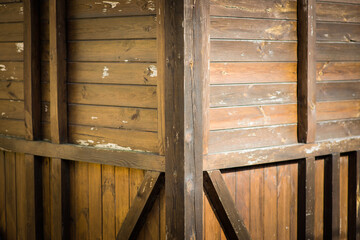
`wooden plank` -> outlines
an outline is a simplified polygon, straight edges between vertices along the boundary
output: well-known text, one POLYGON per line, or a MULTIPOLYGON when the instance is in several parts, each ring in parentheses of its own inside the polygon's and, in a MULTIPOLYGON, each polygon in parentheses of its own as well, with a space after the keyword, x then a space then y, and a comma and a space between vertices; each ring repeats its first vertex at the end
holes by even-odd
POLYGON ((287 0, 279 4, 276 1, 272 0, 271 1, 263 0, 255 2, 243 0, 211 0, 210 15, 222 16, 245 17, 264 18, 287 19, 296 19, 296 1, 291 0, 287 0))
POLYGON ((355 119, 357 120, 340 120, 336 121, 322 122, 318 123, 318 133, 316 139, 318 141, 329 139, 339 138, 343 138, 355 136, 359 136, 360 134, 360 119, 355 119))
POLYGON ((267 62, 247 62, 233 63, 210 63, 210 83, 213 84, 249 83, 282 82, 297 82, 297 63, 283 63, 275 62, 277 63, 267 62))
POLYGON ((299 161, 298 166, 298 202, 298 239, 314 239, 314 224, 315 216, 314 218, 315 206, 315 157, 310 157, 299 161))
POLYGON ((5 41, 3 42, 10 41, 15 41, 19 42, 23 41, 23 23, 6 23, 4 24, 0 24, 0 32, 2 33, 0 37, 0 41, 5 41))
POLYGON ((278 204, 278 194, 281 193, 277 188, 278 187, 277 166, 269 166, 264 168, 264 195, 263 197, 264 201, 264 205, 263 207, 264 211, 264 215, 263 219, 264 223, 264 240, 274 240, 278 239, 278 232, 277 227, 280 219, 275 219, 278 214, 279 208, 284 207, 278 204))
POLYGON ((1 114, 0 118, 10 119, 14 119, 23 120, 24 118, 24 104, 23 102, 4 100, 0 100, 0 110, 1 114))
POLYGON ((316 27, 316 0, 307 1, 305 0, 300 0, 298 3, 297 12, 299 21, 298 22, 298 72, 297 70, 298 76, 297 92, 298 100, 298 138, 299 142, 307 143, 311 143, 315 141, 316 131, 316 64, 315 66, 316 61, 315 57, 316 51, 316 27))
POLYGON ((43 235, 44 239, 51 239, 51 225, 50 198, 50 159, 48 158, 42 158, 42 190, 43 218, 43 228, 44 232, 43 235))
POLYGON ((318 62, 317 65, 317 80, 320 81, 331 81, 336 80, 334 81, 343 80, 353 80, 360 79, 360 63, 358 62, 318 62))
POLYGON ((130 239, 134 238, 138 235, 140 230, 145 222, 147 215, 151 209, 155 201, 159 194, 160 190, 164 183, 164 175, 157 172, 151 172, 149 171, 145 174, 144 179, 134 200, 124 221, 120 230, 117 234, 117 239, 130 239))
POLYGON ((360 117, 360 100, 352 100, 354 101, 349 100, 349 101, 326 102, 321 102, 317 103, 317 121, 332 120, 351 118, 356 118, 360 117))
POLYGON ((325 157, 324 172, 324 209, 327 209, 324 212, 324 239, 340 239, 340 153, 335 153, 326 158, 325 157))
POLYGON ((0 53, 1 51, 0 57, 0 61, 22 61, 24 57, 23 53, 24 51, 24 46, 23 42, 14 42, 10 43, 0 43, 0 53))
POLYGON ((91 40, 114 39, 123 39, 156 38, 156 20, 154 16, 141 16, 139 17, 113 18, 102 18, 86 19, 72 20, 68 21, 68 40, 91 40))
POLYGON ((81 239, 88 240, 89 238, 89 199, 89 178, 88 163, 81 163, 77 162, 79 163, 75 163, 75 181, 74 181, 76 192, 75 200, 76 208, 76 217, 75 221, 76 231, 76 239, 81 239))
POLYGON ((5 152, 1 151, 0 152, 0 235, 5 237, 6 231, 6 185, 6 178, 5 159, 5 152))
POLYGON ((24 98, 24 86, 23 82, 5 81, 0 81, 0 98, 3 99, 19 100, 23 100, 24 98))
POLYGON ((296 84, 290 83, 288 84, 267 84, 255 85, 251 84, 247 85, 237 85, 212 86, 210 89, 210 107, 223 107, 230 106, 249 105, 276 104, 281 104, 296 103, 296 84))
POLYGON ((264 186, 264 172, 263 168, 259 167, 257 168, 252 168, 250 171, 251 176, 250 177, 250 218, 249 231, 252 239, 259 239, 263 238, 264 234, 264 220, 263 216, 264 212, 264 200, 263 196, 264 186))
POLYGON ((88 126, 69 125, 69 143, 76 143, 85 146, 93 146, 101 148, 105 148, 122 150, 129 151, 146 151, 156 153, 158 152, 157 133, 155 132, 147 132, 130 130, 126 130, 111 128, 104 128, 88 126))
POLYGON ((69 103, 101 105, 116 106, 140 107, 149 108, 157 108, 157 96, 156 87, 152 86, 130 86, 108 85, 82 84, 69 84, 68 87, 69 103))
MULTIPOLYGON (((84 41, 68 42, 68 61, 89 61, 93 62, 96 61, 139 62, 156 62, 157 55, 156 48, 156 40, 111 40, 107 41, 84 41)), ((0 44, 0 49, 1 49, 4 44, 0 44)))
POLYGON ((275 126, 254 128, 236 129, 215 131, 211 131, 209 135, 209 153, 214 153, 230 151, 234 151, 243 149, 274 146, 281 145, 293 144, 297 143, 296 125, 286 125, 284 126, 275 126))
POLYGON ((102 224, 103 234, 102 239, 107 240, 114 239, 116 238, 115 214, 115 174, 114 167, 110 166, 102 165, 102 220, 102 224))
POLYGON ((348 156, 341 156, 340 159, 340 191, 339 189, 340 197, 340 207, 339 211, 340 211, 339 217, 340 227, 339 232, 340 230, 340 239, 347 239, 348 231, 348 179, 348 156))
POLYGON ((317 101, 332 101, 345 100, 360 99, 360 81, 355 81, 357 82, 337 82, 321 83, 317 83, 317 101))
POLYGON ((156 14, 156 7, 155 2, 151 0, 147 0, 139 2, 127 2, 126 0, 122 0, 115 2, 99 2, 91 0, 78 0, 74 1, 71 1, 68 6, 68 18, 79 18, 102 17, 122 16, 143 15, 147 15, 156 14))
POLYGON ((335 61, 333 60, 340 61, 359 61, 360 59, 360 44, 354 43, 328 43, 320 42, 316 44, 316 48, 317 56, 316 54, 317 61, 335 61))
POLYGON ((68 65, 68 82, 75 83, 99 83, 118 84, 141 85, 157 85, 158 79, 158 65, 149 63, 85 63, 69 62, 68 65))
POLYGON ((211 50, 210 57, 211 61, 217 62, 226 61, 226 62, 241 61, 251 62, 254 61, 263 61, 267 62, 276 61, 288 61, 292 62, 297 61, 297 57, 296 50, 297 44, 293 42, 267 41, 260 40, 238 41, 230 41, 213 40, 211 43, 211 50))
MULTIPOLYGON (((223 178, 227 188, 228 188, 229 191, 232 199, 235 205, 235 209, 236 207, 235 201, 236 195, 236 172, 232 171, 228 171, 230 172, 223 172, 222 175, 223 178)), ((227 239, 225 234, 223 230, 221 230, 221 234, 220 238, 225 240, 227 239)))
POLYGON ((33 155, 57 158, 65 159, 84 162, 105 164, 109 165, 134 168, 147 170, 160 171, 164 171, 165 167, 164 157, 157 155, 144 152, 124 151, 114 149, 110 149, 87 147, 77 145, 63 144, 57 144, 41 141, 31 141, 15 138, 6 137, 2 134, 0 137, 0 145, 1 149, 10 150, 14 152, 25 153, 33 155))
POLYGON ((360 27, 358 24, 354 24, 346 23, 347 24, 339 23, 326 23, 318 22, 316 28, 317 41, 341 42, 359 42, 360 40, 360 27))
POLYGON ((285 124, 292 124, 297 122, 297 108, 296 104, 289 104, 285 105, 273 105, 242 107, 214 108, 209 109, 210 129, 211 130, 228 129, 232 128, 253 127, 270 125, 285 124))
POLYGON ((26 181, 26 172, 25 167, 24 154, 21 154, 15 153, 15 166, 16 170, 15 177, 16 187, 12 190, 16 192, 16 221, 17 219, 16 226, 16 234, 18 239, 32 238, 35 236, 27 236, 27 216, 26 201, 23 199, 27 199, 26 190, 27 186, 26 181))
POLYGON ((277 227, 278 239, 290 239, 290 231, 292 226, 289 224, 291 223, 290 218, 290 209, 291 193, 290 172, 290 165, 277 165, 277 177, 278 181, 277 192, 277 204, 278 208, 277 215, 277 227))
POLYGON ((360 204, 359 200, 360 192, 360 151, 356 151, 349 155, 348 182, 348 240, 356 239, 360 239, 360 204))
POLYGON ((165 59, 168 59, 165 68, 165 112, 169 112, 165 119, 165 135, 167 146, 165 153, 166 159, 166 184, 165 188, 166 206, 166 236, 170 239, 188 239, 193 238, 202 239, 203 223, 202 217, 203 203, 203 183, 202 174, 203 170, 204 136, 204 129, 206 125, 206 119, 204 109, 206 105, 205 97, 209 94, 206 90, 209 63, 209 1, 200 1, 192 2, 187 0, 181 1, 170 0, 165 2, 165 59))
POLYGON ((206 193, 209 200, 216 212, 217 217, 222 227, 227 238, 234 239, 250 239, 249 233, 245 226, 241 217, 237 211, 236 207, 234 202, 223 178, 220 171, 215 171, 204 172, 204 189, 206 193))
POLYGON ((6 187, 5 185, 6 207, 6 236, 5 234, 6 239, 17 239, 17 225, 16 202, 16 172, 15 153, 11 153, 5 152, 5 181, 6 187))
POLYGON ((2 61, 0 64, 0 80, 23 80, 24 75, 23 72, 23 68, 24 66, 22 62, 6 62, 2 61))
POLYGON ((250 190, 251 178, 250 180, 251 175, 249 169, 243 169, 236 172, 236 181, 237 185, 236 190, 236 195, 235 199, 236 207, 240 215, 242 216, 245 225, 249 230, 250 224, 250 190))
MULTIPOLYGON (((100 216, 102 215, 101 206, 102 208, 101 191, 102 191, 101 184, 101 165, 97 164, 88 164, 89 192, 89 239, 102 239, 102 219, 100 216)), ((126 185, 122 185, 124 192, 126 191, 126 185)))
POLYGON ((16 22, 23 21, 24 15, 24 7, 23 9, 24 4, 22 3, 14 3, 12 4, 1 4, 0 7, 0 22, 16 22))
POLYGON ((296 21, 283 21, 264 19, 253 19, 231 18, 211 18, 210 25, 210 37, 218 39, 250 39, 273 40, 297 40, 296 29, 296 21))
POLYGON ((290 206, 290 239, 296 239, 298 230, 297 229, 298 199, 298 164, 296 163, 291 163, 293 164, 289 164, 291 178, 290 176, 291 187, 290 206))
POLYGON ((315 161, 315 196, 316 196, 315 201, 315 210, 314 235, 315 239, 322 239, 323 237, 324 231, 324 159, 319 159, 315 161))
POLYGON ((358 23, 360 20, 359 11, 360 13, 360 5, 349 4, 337 3, 323 3, 319 2, 321 3, 317 3, 316 20, 321 21, 354 22, 358 23))
POLYGON ((55 158, 50 159, 50 204, 51 224, 51 239, 61 239, 62 233, 62 188, 61 183, 62 179, 61 170, 62 166, 61 159, 55 158))
POLYGON ((14 120, 4 119, 0 119, 0 134, 15 136, 21 137, 24 138, 25 136, 25 125, 23 120, 14 120))
POLYGON ((212 207, 208 200, 209 199, 204 196, 204 229, 203 231, 204 239, 212 239, 216 240, 221 239, 221 235, 222 231, 221 227, 212 207))
POLYGON ((130 181, 129 177, 130 173, 130 169, 127 168, 115 167, 115 201, 116 207, 115 205, 116 213, 115 215, 116 219, 116 228, 115 232, 118 236, 118 234, 122 226, 130 207, 130 181), (123 187, 126 186, 128 187, 123 187))
POLYGON ((321 0, 321 2, 332 2, 336 3, 334 2, 345 3, 352 3, 356 4, 359 3, 359 0, 321 0))

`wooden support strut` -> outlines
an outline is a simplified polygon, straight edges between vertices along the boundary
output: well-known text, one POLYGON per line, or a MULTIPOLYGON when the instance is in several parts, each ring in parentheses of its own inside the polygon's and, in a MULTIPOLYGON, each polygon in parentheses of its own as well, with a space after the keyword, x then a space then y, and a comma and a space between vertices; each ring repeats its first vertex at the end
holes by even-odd
POLYGON ((206 194, 218 220, 228 240, 229 239, 251 239, 248 231, 244 223, 242 218, 238 212, 236 208, 234 200, 232 198, 228 188, 219 170, 212 171, 204 171, 204 189, 206 194))
POLYGON ((315 57, 316 45, 316 11, 315 13, 316 0, 299 0, 297 9, 298 17, 298 72, 297 70, 298 76, 298 141, 304 143, 312 143, 315 141, 316 131, 316 61, 315 57))
POLYGON ((117 240, 121 240, 136 239, 141 229, 145 222, 147 216, 150 211, 164 184, 164 174, 159 172, 147 171, 144 177, 144 179, 140 187, 128 213, 122 225, 120 230, 117 235, 117 240))
POLYGON ((356 240, 360 239, 360 151, 356 151, 351 153, 349 157, 348 188, 348 240, 356 240))

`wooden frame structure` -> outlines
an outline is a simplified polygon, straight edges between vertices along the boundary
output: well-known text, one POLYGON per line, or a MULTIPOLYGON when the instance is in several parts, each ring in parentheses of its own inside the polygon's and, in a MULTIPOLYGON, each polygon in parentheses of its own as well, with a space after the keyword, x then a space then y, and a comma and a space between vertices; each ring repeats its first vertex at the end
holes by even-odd
POLYGON ((24 61, 25 115, 26 139, 0 135, 0 150, 25 153, 26 168, 24 178, 27 183, 28 198, 26 222, 30 223, 25 231, 28 238, 37 239, 41 236, 41 211, 36 200, 40 195, 36 170, 37 156, 51 157, 51 239, 65 239, 68 235, 68 225, 67 200, 64 192, 68 187, 68 171, 66 163, 61 159, 141 169, 147 171, 141 186, 118 234, 116 239, 135 239, 161 188, 165 187, 166 211, 166 238, 171 239, 203 239, 203 192, 204 190, 228 239, 250 239, 250 235, 244 224, 221 174, 221 170, 289 161, 299 161, 298 177, 298 239, 314 239, 315 177, 315 157, 326 156, 325 169, 325 195, 324 206, 330 210, 325 212, 324 234, 325 238, 339 238, 339 218, 339 164, 340 154, 349 153, 349 205, 348 216, 349 226, 348 235, 349 239, 358 239, 360 234, 360 212, 358 203, 360 183, 360 137, 352 137, 335 140, 316 141, 316 61, 315 56, 316 38, 314 34, 316 22, 315 1, 298 0, 298 96, 298 131, 299 143, 275 147, 266 147, 218 153, 208 153, 208 137, 209 127, 208 110, 209 106, 210 22, 210 1, 180 0, 168 0, 160 1, 159 12, 163 13, 163 30, 158 33, 162 40, 159 54, 163 68, 161 73, 166 81, 158 87, 165 104, 159 112, 161 130, 159 134, 165 147, 159 154, 133 151, 127 151, 81 146, 67 143, 67 118, 65 1, 57 0, 50 0, 50 49, 51 143, 39 139, 41 117, 39 85, 39 76, 38 1, 24 0, 25 31, 24 36, 25 54, 24 61))

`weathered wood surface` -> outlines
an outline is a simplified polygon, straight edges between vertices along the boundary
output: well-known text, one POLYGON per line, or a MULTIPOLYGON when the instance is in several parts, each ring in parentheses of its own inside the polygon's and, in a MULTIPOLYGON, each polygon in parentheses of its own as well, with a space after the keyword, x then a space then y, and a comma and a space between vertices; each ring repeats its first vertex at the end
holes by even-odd
POLYGON ((0 133, 4 135, 15 136, 24 138, 25 136, 25 124, 23 120, 18 120, 0 119, 0 133))
POLYGON ((318 22, 319 21, 350 22, 348 23, 354 22, 358 23, 360 20, 359 11, 360 13, 360 5, 358 4, 354 4, 332 3, 323 3, 319 2, 318 4, 317 2, 317 9, 316 14, 318 22))
POLYGON ((348 239, 358 239, 360 236, 360 207, 359 203, 360 189, 360 150, 355 152, 351 153, 349 157, 348 186, 349 195, 348 196, 348 239))
POLYGON ((360 63, 358 62, 325 62, 319 63, 318 61, 317 66, 317 79, 318 81, 349 80, 353 80, 360 79, 360 63))
POLYGON ((23 56, 24 46, 23 42, 18 42, 6 43, 2 42, 1 44, 0 42, 0 53, 1 51, 0 57, 0 61, 21 61, 23 60, 23 56))
POLYGON ((23 3, 14 3, 10 4, 1 4, 0 9, 0 22, 18 22, 23 21, 24 15, 23 3))
POLYGON ((354 119, 352 120, 341 120, 321 122, 317 125, 318 130, 318 134, 316 138, 317 142, 318 141, 337 138, 343 138, 355 136, 359 136, 360 134, 360 119, 354 119))
POLYGON ((317 101, 328 101, 345 100, 360 99, 360 85, 359 81, 355 81, 351 82, 337 82, 321 83, 317 83, 317 101))
POLYGON ((23 23, 7 23, 3 24, 0 24, 0 32, 2 33, 0 36, 0 41, 6 41, 10 42, 15 41, 19 42, 23 41, 23 23))
POLYGON ((23 80, 23 63, 21 62, 6 62, 2 61, 0 64, 0 70, 1 68, 0 75, 0 80, 23 80))
POLYGON ((0 97, 1 99, 16 100, 23 100, 24 98, 24 86, 23 82, 7 81, 0 81, 0 97))
POLYGON ((320 42, 316 44, 316 49, 317 53, 316 57, 317 61, 332 61, 334 60, 339 61, 360 61, 360 44, 354 43, 348 44, 350 43, 326 43, 320 42))
POLYGON ((347 24, 339 23, 326 23, 318 22, 316 27, 317 41, 322 41, 343 42, 349 42, 347 43, 355 42, 359 42, 360 40, 360 27, 358 24, 354 24, 346 23, 347 24))

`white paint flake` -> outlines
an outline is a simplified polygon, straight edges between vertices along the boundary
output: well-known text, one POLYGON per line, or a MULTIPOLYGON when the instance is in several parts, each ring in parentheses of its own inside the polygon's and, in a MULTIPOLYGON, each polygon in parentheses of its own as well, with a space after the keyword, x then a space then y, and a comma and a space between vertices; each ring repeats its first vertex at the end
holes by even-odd
POLYGON ((308 154, 310 154, 314 152, 315 151, 319 150, 320 149, 320 145, 316 145, 318 146, 314 146, 309 149, 305 149, 305 152, 308 154))
POLYGON ((5 114, 7 113, 3 112, 2 111, 1 116, 5 116, 5 114))
POLYGON ((48 105, 46 105, 44 107, 45 109, 44 110, 46 114, 48 111, 48 105))
POLYGON ((24 14, 23 7, 20 7, 19 12, 20 15, 23 15, 24 14))
POLYGON ((149 76, 152 77, 157 77, 157 69, 155 65, 150 65, 148 69, 149 69, 149 74, 150 72, 149 76))
POLYGON ((17 50, 18 53, 20 53, 24 51, 24 44, 22 43, 15 43, 17 50))
POLYGON ((130 151, 133 150, 129 147, 123 147, 113 143, 108 143, 104 144, 96 144, 95 147, 104 148, 108 148, 120 150, 126 151, 130 151))
POLYGON ((93 120, 97 120, 99 118, 95 116, 92 116, 91 119, 93 120))
POLYGON ((102 1, 104 4, 108 4, 112 7, 110 8, 115 8, 119 3, 120 2, 110 1, 102 1))
POLYGON ((109 69, 107 66, 104 66, 103 72, 102 75, 102 79, 103 79, 109 76, 109 71, 108 73, 109 69))
POLYGON ((0 71, 5 72, 3 71, 7 71, 6 66, 2 64, 0 64, 0 71))

